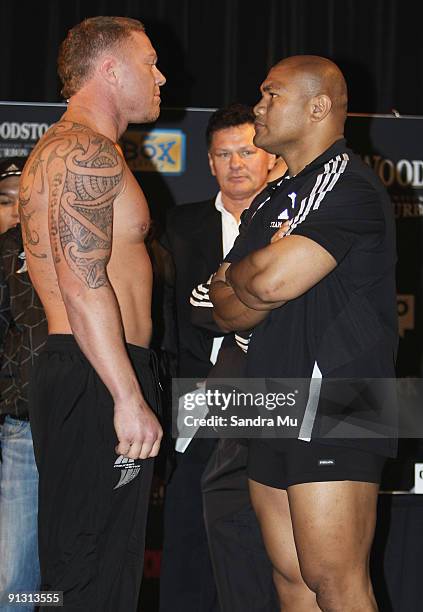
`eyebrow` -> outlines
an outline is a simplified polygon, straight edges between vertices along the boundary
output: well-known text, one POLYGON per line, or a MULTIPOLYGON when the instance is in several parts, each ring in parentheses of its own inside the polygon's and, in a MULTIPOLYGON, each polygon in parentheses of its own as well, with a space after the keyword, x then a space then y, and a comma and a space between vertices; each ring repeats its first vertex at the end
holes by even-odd
POLYGON ((252 143, 248 143, 242 144, 239 146, 233 145, 232 143, 227 144, 229 145, 218 146, 214 147, 218 150, 227 150, 228 148, 232 148, 235 146, 236 146, 237 149, 240 149, 248 147, 252 147, 256 146, 252 143))
POLYGON ((264 92, 267 92, 271 90, 271 89, 280 88, 283 86, 281 84, 277 82, 272 81, 266 84, 267 85, 262 86, 261 90, 264 92))

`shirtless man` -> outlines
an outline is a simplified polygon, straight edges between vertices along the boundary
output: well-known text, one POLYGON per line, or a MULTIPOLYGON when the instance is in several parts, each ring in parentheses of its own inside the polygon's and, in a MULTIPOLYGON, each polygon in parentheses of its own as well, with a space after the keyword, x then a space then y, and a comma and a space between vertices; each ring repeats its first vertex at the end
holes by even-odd
POLYGON ((59 52, 58 69, 68 107, 60 121, 49 129, 31 154, 21 180, 20 211, 26 256, 31 279, 42 301, 48 319, 49 337, 45 352, 41 355, 32 384, 31 419, 40 484, 39 537, 42 590, 64 591, 64 609, 135 611, 143 566, 144 534, 153 457, 158 453, 163 430, 154 413, 158 399, 157 382, 150 352, 152 270, 144 243, 150 220, 146 199, 115 144, 130 123, 152 122, 159 116, 160 88, 166 80, 157 67, 157 55, 139 20, 117 17, 90 17, 70 30, 59 52))
MULTIPOLYGON (((375 526, 378 485, 385 458, 395 453, 395 441, 384 438, 338 439, 324 437, 324 397, 318 393, 328 379, 394 378, 397 331, 395 284, 395 227, 392 205, 384 188, 369 168, 347 148, 343 135, 347 104, 346 82, 338 67, 329 60, 314 56, 298 56, 285 59, 272 68, 261 87, 262 98, 255 107, 256 127, 255 144, 285 159, 289 171, 273 194, 256 212, 243 236, 239 238, 214 279, 210 291, 216 319, 225 331, 254 328, 247 353, 247 376, 261 378, 311 379, 297 439, 253 439, 249 445, 248 470, 251 497, 274 570, 274 578, 283 612, 374 612, 377 608, 369 575, 369 557, 375 526), (297 201, 294 216, 284 225, 282 213, 290 201, 297 201)), ((372 432, 371 421, 378 422, 380 411, 365 413, 366 403, 359 404, 360 418, 372 432)))

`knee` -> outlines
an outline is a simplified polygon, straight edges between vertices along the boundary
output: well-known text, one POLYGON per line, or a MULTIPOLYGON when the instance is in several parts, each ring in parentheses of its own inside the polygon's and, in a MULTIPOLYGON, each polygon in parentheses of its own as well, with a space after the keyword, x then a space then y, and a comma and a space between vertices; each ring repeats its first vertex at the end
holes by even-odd
POLYGON ((320 563, 314 567, 301 567, 302 578, 310 590, 315 593, 319 607, 325 612, 341 612, 349 607, 350 602, 355 600, 361 592, 367 590, 366 586, 368 581, 365 570, 358 570, 353 568, 347 564, 337 563, 320 563))
POLYGON ((326 612, 338 610, 339 609, 338 605, 342 596, 342 584, 340 584, 334 574, 327 573, 322 571, 308 571, 303 573, 303 577, 304 581, 308 587, 315 595, 321 609, 326 612))
POLYGON ((298 567, 293 564, 290 566, 288 562, 283 568, 273 565, 272 569, 273 571, 273 581, 277 590, 283 601, 285 603, 292 598, 295 600, 298 590, 304 590, 305 585, 298 567))
POLYGON ((314 593, 308 589, 301 576, 300 572, 294 570, 290 572, 285 571, 281 572, 277 569, 273 567, 273 579, 281 609, 298 610, 296 609, 307 610, 317 610, 316 605, 316 598, 314 593))

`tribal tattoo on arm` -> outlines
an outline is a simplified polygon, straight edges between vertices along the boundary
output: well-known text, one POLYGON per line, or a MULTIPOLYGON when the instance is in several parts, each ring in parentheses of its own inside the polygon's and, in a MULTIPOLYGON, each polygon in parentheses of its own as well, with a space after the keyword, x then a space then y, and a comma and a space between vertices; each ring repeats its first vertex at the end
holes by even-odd
MULTIPOLYGON (((65 263, 83 282, 87 287, 95 289, 103 286, 108 283, 106 267, 111 255, 114 201, 123 188, 123 162, 113 143, 106 138, 81 125, 68 122, 61 122, 56 126, 46 144, 39 152, 34 161, 34 166, 40 163, 44 165, 49 185, 49 225, 52 254, 56 265, 65 263)), ((25 233, 30 247, 36 238, 28 229, 25 233)))
POLYGON ((38 174, 38 169, 43 167, 41 160, 38 155, 30 167, 27 175, 23 175, 20 182, 19 201, 19 211, 21 228, 24 245, 29 252, 35 257, 41 259, 47 258, 47 254, 38 252, 39 248, 40 238, 38 233, 32 226, 32 218, 35 211, 30 208, 31 199, 35 177, 40 174, 42 183, 41 188, 38 193, 42 195, 45 191, 44 186, 44 175, 42 171, 38 174))
POLYGON ((106 266, 110 257, 112 245, 113 202, 122 189, 123 171, 121 159, 112 143, 106 139, 93 135, 86 138, 82 148, 80 138, 64 158, 64 172, 53 171, 50 189, 50 233, 54 258, 60 257, 61 252, 70 269, 81 278, 88 287, 95 289, 107 284, 106 266))

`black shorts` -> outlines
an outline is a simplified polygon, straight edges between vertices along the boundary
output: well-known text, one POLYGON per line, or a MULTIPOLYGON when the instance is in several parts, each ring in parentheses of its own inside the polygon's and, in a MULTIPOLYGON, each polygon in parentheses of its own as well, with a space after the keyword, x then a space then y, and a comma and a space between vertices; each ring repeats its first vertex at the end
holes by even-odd
POLYGON ((324 444, 314 441, 308 442, 296 439, 288 439, 280 440, 280 451, 264 440, 250 440, 248 462, 248 477, 252 480, 275 488, 284 489, 297 484, 316 482, 341 481, 345 480, 375 483, 380 483, 381 473, 387 458, 373 453, 354 448, 324 444))
MULTIPOLYGON (((105 612, 135 612, 142 578, 146 520, 153 466, 153 459, 131 461, 117 456, 115 450, 117 440, 113 425, 114 407, 111 395, 81 351, 72 335, 51 335, 35 366, 30 389, 30 417, 39 476, 39 552, 41 571, 41 590, 64 591, 64 611, 105 612)), ((128 353, 147 402, 154 411, 158 404, 158 381, 152 363, 152 353, 148 349, 127 345, 128 353)))

